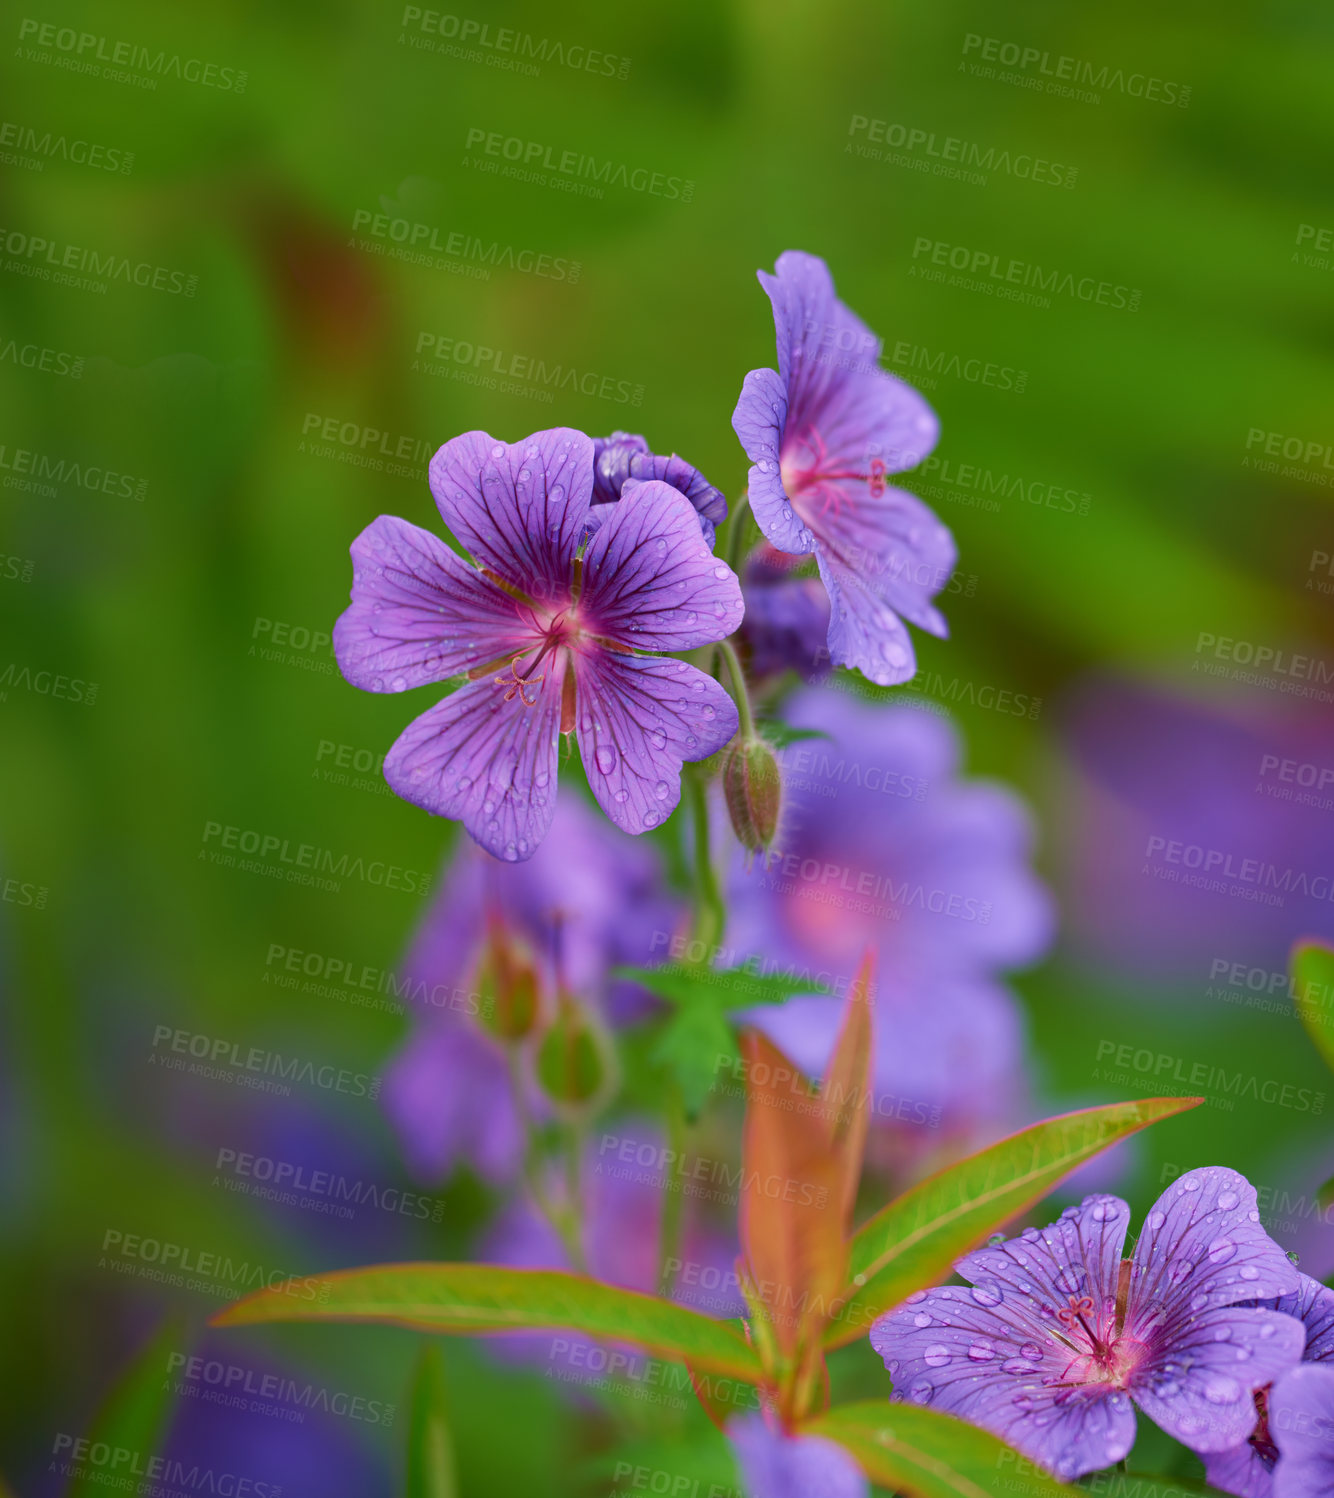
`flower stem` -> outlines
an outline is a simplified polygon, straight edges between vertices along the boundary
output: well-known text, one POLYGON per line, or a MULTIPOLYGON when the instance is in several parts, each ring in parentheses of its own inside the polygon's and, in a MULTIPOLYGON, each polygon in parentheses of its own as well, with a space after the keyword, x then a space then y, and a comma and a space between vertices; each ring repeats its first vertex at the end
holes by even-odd
MULTIPOLYGON (((670 1299, 680 1258, 683 1224, 683 1197, 669 1178, 663 1185, 660 1222, 658 1275, 656 1294, 670 1299)), ((666 1107, 668 1160, 680 1160, 684 1157, 688 1127, 679 1087, 672 1082, 668 1088, 666 1107)))
POLYGON ((731 516, 731 527, 729 531, 726 560, 735 572, 739 572, 740 564, 744 548, 743 541, 748 531, 751 517, 747 491, 737 501, 731 516))
POLYGON ((754 723, 748 688, 745 679, 741 661, 729 638, 718 642, 718 649, 727 663, 733 685, 733 695, 737 704, 742 741, 747 741, 754 738, 754 723))
POLYGON ((693 938, 707 949, 715 947, 721 938, 725 924, 725 908, 712 857, 706 783, 700 771, 692 766, 685 771, 684 782, 689 799, 694 828, 695 871, 696 888, 693 938))
POLYGON ((573 1268, 579 1273, 587 1273, 588 1268, 579 1229, 578 1165, 577 1156, 572 1166, 567 1162, 567 1180, 573 1186, 570 1201, 564 1205, 554 1202, 546 1191, 543 1181, 535 1122, 527 1105, 519 1049, 511 1045, 506 1051, 513 1097, 524 1141, 523 1171, 528 1190, 536 1207, 560 1238, 573 1268))

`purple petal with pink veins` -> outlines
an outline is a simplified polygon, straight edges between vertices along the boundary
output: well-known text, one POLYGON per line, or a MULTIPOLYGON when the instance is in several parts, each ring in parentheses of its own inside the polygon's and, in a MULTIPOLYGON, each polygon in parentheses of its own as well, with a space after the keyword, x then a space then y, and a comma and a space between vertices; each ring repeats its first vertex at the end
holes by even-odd
POLYGON ((536 433, 516 444, 503 444, 481 430, 467 433, 444 444, 432 458, 429 471, 432 491, 447 527, 473 558, 528 596, 542 602, 558 604, 568 600, 572 561, 584 534, 593 485, 593 446, 591 438, 574 429, 556 428, 536 433))
POLYGON ((1299 1288, 1302 1276, 1260 1225, 1255 1189, 1239 1173, 1223 1167, 1205 1167, 1188 1172, 1167 1188, 1149 1212, 1134 1251, 1126 1316, 1126 1332, 1146 1342, 1178 1333, 1201 1311, 1291 1293, 1299 1288))
POLYGON ((747 1498, 868 1498, 869 1482, 849 1453, 839 1444, 821 1436, 791 1435, 771 1427, 759 1411, 733 1419, 726 1430, 734 1451, 747 1498))
MULTIPOLYGON (((893 1400, 924 1404, 986 1428, 1043 1467, 1070 1479, 1123 1459, 1135 1441, 1135 1416, 1129 1397, 1106 1382, 1079 1383, 1070 1373, 1071 1350, 1057 1341, 1051 1330, 1064 1330, 1026 1301, 1021 1290, 1001 1291, 997 1281, 988 1280, 971 1290, 953 1286, 916 1294, 873 1326, 870 1339, 894 1381, 893 1400)), ((1045 1272, 1048 1280, 1062 1272, 1051 1263, 1045 1272)))
POLYGON ((582 626, 636 649, 676 651, 712 643, 734 632, 744 615, 740 585, 734 572, 711 552, 702 538, 696 513, 682 494, 664 482, 650 481, 628 487, 588 546, 583 559, 584 579, 578 610, 582 626))
POLYGON ((1202 1454, 1207 1482, 1212 1487, 1240 1498, 1273 1498, 1273 1462, 1259 1452, 1252 1442, 1248 1440, 1226 1451, 1202 1454))
POLYGON ((577 690, 576 724, 580 752, 594 798, 614 823, 628 833, 639 834, 659 825, 675 808, 679 800, 682 762, 704 759, 725 745, 738 729, 738 713, 732 698, 712 677, 675 658, 629 656, 602 650, 574 655, 577 690))
POLYGON ((868 679, 884 687, 910 681, 917 671, 915 653, 908 631, 891 608, 872 592, 858 575, 830 562, 822 551, 816 550, 819 573, 830 599, 830 621, 826 645, 833 664, 861 671, 868 679))
POLYGON ((1306 1364, 1284 1376, 1269 1395, 1270 1429, 1281 1454, 1274 1474, 1273 1498, 1334 1498, 1334 1369, 1318 1364, 1306 1364))
POLYGON ((394 516, 380 516, 360 534, 351 547, 354 570, 351 605, 334 625, 333 643, 341 672, 352 685, 373 692, 396 692, 447 678, 531 644, 533 632, 514 599, 457 556, 439 537, 394 516))
POLYGON ((732 418, 734 429, 751 463, 748 475, 748 498, 755 519, 766 539, 781 553, 804 555, 816 550, 816 538, 792 505, 782 483, 780 453, 788 406, 787 393, 782 380, 772 369, 764 368, 748 372, 732 418))
POLYGON ((712 548, 715 527, 727 517, 727 505, 724 495, 704 477, 702 473, 677 455, 664 456, 652 453, 646 440, 640 435, 617 432, 606 438, 594 438, 594 507, 615 503, 627 484, 655 479, 666 482, 684 494, 698 514, 705 539, 712 548))
POLYGON ((1128 1387, 1137 1405, 1166 1432, 1198 1452, 1224 1452, 1244 1441, 1258 1422, 1253 1393, 1299 1363, 1305 1336, 1301 1322, 1276 1312, 1228 1307, 1191 1316, 1186 1323, 1166 1325, 1148 1345, 1148 1354, 1133 1372, 1128 1387))
POLYGON ((562 678, 550 670, 522 684, 486 679, 463 687, 412 722, 386 754, 384 778, 400 797, 434 814, 460 820, 476 842, 496 857, 512 863, 530 857, 549 829, 555 803, 562 678))

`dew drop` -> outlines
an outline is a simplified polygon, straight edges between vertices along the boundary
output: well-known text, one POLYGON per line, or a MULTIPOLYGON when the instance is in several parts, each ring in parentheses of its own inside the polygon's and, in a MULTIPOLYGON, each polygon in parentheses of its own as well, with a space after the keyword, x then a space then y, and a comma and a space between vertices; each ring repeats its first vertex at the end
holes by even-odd
POLYGON ((1197 1178, 1193 1176, 1188 1176, 1180 1182, 1182 1192, 1196 1192, 1199 1188, 1199 1182, 1197 1178))
POLYGON ((1210 1244, 1207 1252, 1209 1260, 1213 1263, 1222 1263, 1232 1258, 1236 1252, 1236 1245, 1230 1238, 1220 1237, 1210 1244))
POLYGON ((1036 1343, 1030 1342, 1026 1342, 1021 1347, 1020 1351, 1024 1358, 1031 1360, 1038 1360, 1041 1356, 1041 1349, 1036 1343))
POLYGON ((648 828, 655 827, 661 820, 660 814, 652 811, 644 813, 643 820, 643 825, 648 828))
POLYGON ((666 800, 670 793, 670 788, 665 781, 658 781, 654 788, 654 793, 657 799, 662 800, 666 800))
POLYGON ((597 746, 594 756, 595 765, 601 774, 608 775, 614 770, 617 762, 616 750, 607 744, 597 746))
POLYGON ((1162 1228, 1166 1220, 1166 1216, 1162 1211, 1154 1210, 1149 1215, 1147 1219, 1147 1225, 1150 1230, 1157 1231, 1162 1228))
POLYGON ((969 1359, 975 1362, 986 1362, 992 1360, 995 1355, 995 1350, 992 1344, 984 1339, 978 1339, 970 1344, 968 1351, 969 1359))
POLYGON ((923 1328, 931 1324, 932 1318, 929 1313, 923 1312, 917 1312, 913 1318, 913 1324, 918 1328, 923 1328))
POLYGON ((1253 1265, 1247 1264, 1242 1266, 1239 1272, 1241 1278, 1248 1281, 1258 1278, 1258 1271, 1253 1265))
POLYGON ((1205 1383, 1204 1396, 1208 1402, 1218 1405, 1235 1404, 1241 1396, 1241 1386, 1237 1381, 1225 1375, 1214 1375, 1205 1383))
POLYGON ((1220 1193, 1218 1200, 1218 1207, 1224 1210, 1229 1210, 1233 1208, 1237 1205, 1239 1199, 1237 1193, 1230 1190, 1220 1193))
POLYGON ((971 1292, 972 1299, 979 1305, 986 1307, 992 1307, 1001 1303, 1003 1299, 1003 1294, 998 1286, 992 1284, 974 1286, 971 1292))
POLYGON ((934 1344, 924 1351, 923 1360, 928 1366, 937 1367, 943 1366, 950 1361, 950 1352, 944 1345, 934 1344))

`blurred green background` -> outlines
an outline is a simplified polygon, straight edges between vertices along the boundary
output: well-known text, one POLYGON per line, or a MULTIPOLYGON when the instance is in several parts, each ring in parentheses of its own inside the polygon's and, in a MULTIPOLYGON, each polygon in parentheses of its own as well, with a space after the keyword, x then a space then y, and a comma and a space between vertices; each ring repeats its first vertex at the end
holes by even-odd
MULTIPOLYGON (((1329 225, 1331 12, 1315 4, 1071 6, 692 0, 668 7, 524 3, 418 14, 390 3, 173 6, 24 2, 4 20, 0 290, 0 605, 8 683, 0 683, 0 953, 5 983, 0 1468, 25 1493, 60 1490, 49 1461, 57 1432, 80 1432, 129 1351, 174 1308, 187 1346, 219 1299, 114 1273, 102 1252, 107 1233, 139 1234, 288 1271, 461 1251, 477 1193, 453 1187, 439 1225, 368 1212, 348 1226, 270 1208, 216 1184, 216 1150, 307 1129, 335 1139, 369 1179, 409 1186, 374 1102, 315 1088, 281 1101, 209 1080, 179 1087, 152 1060, 160 1025, 374 1075, 404 1033, 398 1014, 274 985, 274 946, 390 968, 423 907, 418 897, 349 880, 334 894, 211 865, 210 822, 435 873, 453 831, 356 777, 422 705, 355 692, 337 677, 326 638, 350 586, 348 542, 381 511, 434 525, 424 458, 453 433, 480 426, 509 441, 548 424, 640 431, 735 494, 745 479, 730 415, 744 372, 773 360, 770 309, 753 276, 789 246, 826 256, 843 297, 885 338, 890 367, 923 387, 943 420, 939 458, 1084 496, 1077 509, 1010 496, 991 509, 929 471, 910 478, 956 533, 961 583, 943 598, 953 638, 918 640, 925 681, 987 683, 1042 700, 1036 716, 958 705, 970 769, 1009 779, 1037 809, 1042 870, 1062 900, 1071 880, 1070 785, 1060 703, 1099 672, 1185 683, 1200 630, 1334 655, 1327 598, 1307 585, 1311 555, 1334 540, 1319 458, 1286 474, 1246 466, 1251 431, 1332 442, 1330 273, 1313 235, 1329 225), (1136 312, 1056 294, 1037 307, 922 277, 929 240, 1139 290, 1136 312), (609 183, 599 198, 502 175, 509 140, 680 180, 676 196, 609 183), (1077 169, 1066 188, 994 164, 983 183, 932 172, 946 138, 1077 169), (549 401, 539 384, 472 381, 467 345, 578 371, 549 401), (1085 62, 1109 81, 1088 100, 1047 92, 1037 62, 1001 76, 1010 46, 1085 62), (502 27, 538 53, 536 72, 496 65, 502 27), (394 257, 395 232, 443 247, 428 265, 394 257), (1138 95, 1130 77, 1169 81, 1176 103, 1138 95), (82 251, 149 271, 99 277, 82 251), (342 745, 352 784, 330 781, 342 745)), ((1325 1085, 1296 1023, 1236 1007, 1188 1008, 1093 967, 1070 945, 1018 984, 1030 1012, 1038 1089, 1073 1104, 1116 1094, 1090 1077, 1098 1037, 1252 1063, 1305 1088, 1325 1085)), ((604 1491, 551 1385, 453 1345, 446 1352, 465 1493, 604 1491)), ((394 1492, 414 1338, 359 1329, 306 1327, 245 1341, 401 1411, 397 1424, 342 1418, 329 1444, 354 1492, 394 1492)), ((1126 1190, 1142 1208, 1169 1162, 1224 1161, 1275 1183, 1283 1162, 1320 1160, 1320 1118, 1242 1105, 1197 1111, 1144 1140, 1126 1190)), ((288 1495, 331 1491, 302 1431, 272 1421, 272 1474, 299 1453, 288 1495)))

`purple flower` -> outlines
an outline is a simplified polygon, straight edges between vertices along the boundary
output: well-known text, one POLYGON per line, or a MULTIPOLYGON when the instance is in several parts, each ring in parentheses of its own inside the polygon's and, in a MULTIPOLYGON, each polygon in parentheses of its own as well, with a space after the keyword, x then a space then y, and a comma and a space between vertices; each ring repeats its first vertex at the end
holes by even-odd
POLYGON ((1273 1479, 1273 1498, 1331 1498, 1334 1493, 1334 1367, 1305 1364, 1281 1378, 1270 1397, 1270 1422, 1281 1455, 1273 1479))
POLYGON ((848 1452, 834 1441, 819 1436, 790 1434, 774 1426, 763 1412, 755 1412, 730 1421, 727 1429, 748 1498, 866 1498, 870 1491, 867 1479, 848 1452))
POLYGON ((737 727, 736 705, 712 677, 677 659, 638 653, 688 649, 720 640, 738 626, 743 608, 737 578, 704 544, 695 510, 677 489, 653 479, 629 487, 588 540, 594 445, 584 433, 557 427, 510 446, 474 431, 447 442, 431 460, 431 483, 442 518, 475 563, 471 566, 433 534, 394 517, 380 516, 354 541, 352 604, 335 625, 334 643, 343 676, 366 691, 396 692, 466 674, 468 681, 409 725, 385 757, 384 776, 397 794, 432 813, 461 820, 474 840, 496 857, 513 862, 530 857, 549 829, 554 808, 558 733, 575 732, 594 796, 618 828, 637 835, 661 823, 679 802, 681 763, 705 758, 730 740, 737 727))
POLYGON ((1124 1459, 1135 1439, 1135 1405, 1171 1435, 1200 1453, 1222 1452, 1243 1442, 1257 1420, 1252 1394, 1300 1361, 1305 1329, 1293 1317, 1238 1302, 1290 1294, 1301 1276, 1260 1226, 1254 1187, 1228 1168, 1208 1167, 1189 1172, 1168 1188, 1149 1213, 1130 1260, 1122 1260, 1130 1209, 1117 1197, 1093 1194, 1043 1231, 1030 1227, 1016 1238, 968 1254, 955 1267, 972 1289, 951 1286, 915 1294, 875 1324, 870 1337, 894 1379, 894 1398, 928 1404, 987 1428, 1063 1479, 1076 1477, 1124 1459))
POLYGON ((795 575, 793 560, 764 543, 752 552, 743 569, 742 582, 746 610, 741 633, 750 653, 748 663, 755 678, 775 675, 791 667, 807 682, 827 677, 830 667, 827 642, 830 614, 828 594, 817 576, 795 575))
POLYGON ((936 444, 939 423, 917 391, 879 368, 880 340, 836 298, 830 273, 820 258, 790 250, 778 258, 775 274, 757 273, 773 305, 779 370, 757 369, 747 374, 732 423, 750 461, 748 498, 762 533, 779 552, 814 556, 831 605, 827 644, 833 663, 861 670, 871 680, 886 685, 908 681, 916 671, 913 646, 900 617, 943 638, 946 622, 929 601, 949 581, 957 556, 949 531, 917 497, 886 484, 887 476, 916 466, 936 444))
POLYGON ((653 454, 642 436, 617 431, 605 438, 594 438, 594 484, 590 522, 596 527, 609 512, 606 507, 619 499, 627 485, 650 480, 661 480, 684 494, 699 515, 701 530, 711 550, 714 544, 716 528, 727 516, 727 505, 724 495, 704 478, 698 470, 674 454, 668 457, 653 454))
POLYGON ((514 1179, 521 1163, 522 1139, 503 1047, 480 1026, 479 968, 489 940, 502 939, 511 953, 535 969, 540 991, 549 996, 560 982, 592 1003, 600 1000, 612 1022, 629 1022, 645 1012, 643 990, 607 980, 612 967, 653 963, 655 937, 674 928, 680 913, 664 893, 655 849, 620 837, 576 795, 558 795, 550 837, 528 862, 504 866, 467 844, 459 851, 416 937, 395 987, 417 1013, 413 1034, 387 1071, 382 1099, 413 1172, 420 1180, 439 1181, 463 1160, 494 1184, 514 1179))
MULTIPOLYGON (((1268 1498, 1281 1491, 1274 1469, 1282 1454, 1285 1461, 1289 1439, 1300 1448, 1305 1429, 1280 1423, 1275 1414, 1275 1397, 1295 1374, 1290 1372, 1271 1388, 1261 1388, 1254 1395, 1258 1423, 1245 1442, 1231 1449, 1207 1456, 1206 1473, 1211 1485, 1246 1498, 1268 1498)), ((1334 1383, 1334 1292, 1309 1276, 1301 1275, 1299 1288, 1293 1293, 1265 1303, 1265 1307, 1297 1318, 1305 1328, 1303 1363, 1330 1363, 1330 1380, 1334 1383)), ((1334 1390, 1327 1390, 1325 1397, 1327 1459, 1334 1464, 1334 1390)), ((1293 1494, 1319 1490, 1292 1487, 1293 1494)))
POLYGON ((961 778, 959 740, 949 722, 911 706, 880 707, 828 687, 807 689, 790 699, 785 717, 793 727, 819 731, 822 736, 793 743, 780 755, 785 799, 775 848, 748 871, 739 853, 729 885, 728 960, 812 978, 835 997, 805 997, 748 1012, 747 1021, 764 1031, 808 1076, 823 1074, 842 1017, 841 1002, 868 946, 878 949, 875 998, 874 1117, 901 1125, 967 1131, 1008 1116, 1023 1060, 1023 1034, 1016 1006, 998 974, 1041 957, 1052 935, 1051 901, 1031 870, 1031 821, 1016 797, 1000 786, 961 778))

